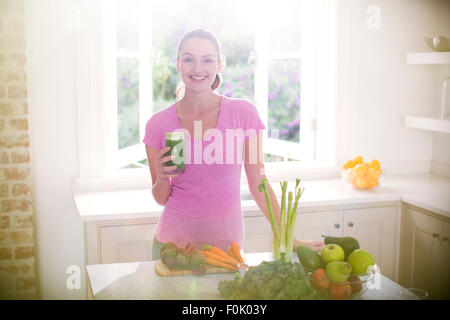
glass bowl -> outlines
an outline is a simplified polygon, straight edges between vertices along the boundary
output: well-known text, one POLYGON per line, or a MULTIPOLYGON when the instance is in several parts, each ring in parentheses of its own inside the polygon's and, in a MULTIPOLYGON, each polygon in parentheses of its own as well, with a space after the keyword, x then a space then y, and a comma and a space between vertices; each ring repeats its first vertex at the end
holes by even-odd
POLYGON ((447 38, 443 36, 435 36, 433 37, 424 37, 424 39, 426 43, 433 51, 442 52, 446 52, 450 51, 450 39, 447 38))
POLYGON ((356 189, 373 189, 379 186, 384 182, 386 174, 386 168, 382 167, 381 166, 380 170, 376 170, 371 168, 367 169, 367 173, 361 172, 356 172, 359 171, 354 169, 356 168, 341 169, 341 175, 342 179, 348 183, 352 184, 356 189))
POLYGON ((350 274, 348 278, 345 282, 336 282, 329 280, 328 285, 326 286, 318 286, 314 284, 315 281, 312 276, 315 271, 304 266, 299 262, 300 266, 308 276, 307 279, 308 279, 307 284, 313 289, 324 299, 330 299, 334 300, 345 299, 357 299, 361 297, 366 291, 375 286, 375 277, 379 267, 375 264, 367 269, 367 273, 355 274, 350 274), (351 294, 348 296, 344 294, 342 297, 334 296, 330 293, 330 287, 341 287, 348 284, 351 289, 351 294))

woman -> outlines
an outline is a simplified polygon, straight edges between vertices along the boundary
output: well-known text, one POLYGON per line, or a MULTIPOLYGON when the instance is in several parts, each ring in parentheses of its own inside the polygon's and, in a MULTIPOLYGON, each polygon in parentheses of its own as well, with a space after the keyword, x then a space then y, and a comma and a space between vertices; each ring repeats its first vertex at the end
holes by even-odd
MULTIPOLYGON (((214 90, 219 86, 222 67, 220 44, 214 35, 207 30, 197 29, 187 33, 179 43, 177 58, 177 69, 184 84, 184 97, 172 105, 154 114, 147 123, 144 140, 152 179, 152 194, 157 203, 165 207, 159 221, 152 247, 152 260, 159 259, 159 252, 164 243, 173 242, 180 248, 189 243, 199 246, 206 244, 215 245, 225 249, 233 242, 237 242, 243 248, 244 242, 243 221, 240 196, 241 171, 243 162, 251 194, 265 217, 269 220, 264 193, 257 190, 260 180, 265 178, 262 148, 262 136, 260 132, 265 128, 259 117, 255 106, 246 100, 230 98, 216 94, 214 90), (165 147, 165 132, 181 131, 185 133, 186 149, 186 168, 183 174, 173 173, 174 167, 164 165, 173 158, 164 154, 170 149, 165 147), (238 137, 241 132, 246 132, 245 136, 238 137), (240 151, 245 153, 239 158, 240 151)), ((269 183, 268 188, 276 220, 279 224, 280 207, 269 183)), ((296 245, 305 244, 317 250, 321 248, 324 242, 296 241, 296 245)), ((177 89, 178 96, 182 88, 177 89)))

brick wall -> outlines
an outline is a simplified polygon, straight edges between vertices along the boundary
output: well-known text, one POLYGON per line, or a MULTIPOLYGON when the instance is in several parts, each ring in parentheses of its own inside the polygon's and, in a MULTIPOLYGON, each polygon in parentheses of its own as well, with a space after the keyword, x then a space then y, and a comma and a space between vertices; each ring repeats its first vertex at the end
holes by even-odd
POLYGON ((33 218, 31 189, 29 120, 28 115, 25 34, 24 0, 0 0, 0 299, 37 299, 37 290, 33 218))

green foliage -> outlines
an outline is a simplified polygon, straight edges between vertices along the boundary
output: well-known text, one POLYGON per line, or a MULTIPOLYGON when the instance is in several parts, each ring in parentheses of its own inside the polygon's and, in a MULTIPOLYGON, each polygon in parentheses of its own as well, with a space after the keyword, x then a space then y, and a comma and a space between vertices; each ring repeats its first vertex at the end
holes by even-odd
POLYGON ((298 263, 286 262, 279 260, 271 262, 263 262, 259 265, 254 267, 250 267, 243 277, 236 273, 234 280, 226 280, 219 282, 218 289, 222 296, 227 299, 234 300, 304 300, 319 299, 319 297, 314 289, 310 288, 307 282, 307 276, 298 263))
POLYGON ((299 142, 300 118, 300 60, 283 60, 272 62, 269 66, 269 93, 268 97, 269 103, 269 113, 268 117, 269 125, 269 130, 278 130, 279 135, 278 139, 294 142, 299 142))
POLYGON ((139 87, 138 64, 137 59, 125 58, 119 58, 117 64, 117 72, 118 102, 118 133, 119 149, 139 143, 139 87))

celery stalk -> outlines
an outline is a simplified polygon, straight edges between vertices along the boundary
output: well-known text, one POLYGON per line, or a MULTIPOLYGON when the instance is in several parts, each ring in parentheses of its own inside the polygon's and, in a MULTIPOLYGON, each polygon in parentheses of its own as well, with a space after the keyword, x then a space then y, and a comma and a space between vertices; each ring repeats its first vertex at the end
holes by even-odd
POLYGON ((285 261, 291 261, 292 257, 293 256, 289 254, 289 250, 290 246, 289 241, 290 237, 289 234, 291 227, 290 222, 291 224, 292 208, 293 192, 288 192, 288 202, 287 217, 287 221, 285 227, 284 241, 285 243, 285 252, 284 257, 283 257, 285 261))
POLYGON ((288 201, 287 218, 287 228, 289 228, 291 220, 292 210, 292 206, 293 194, 291 190, 289 193, 288 191, 288 201))
POLYGON ((260 181, 260 183, 258 187, 259 192, 264 191, 269 216, 271 224, 273 235, 273 247, 275 259, 277 259, 280 257, 279 248, 280 241, 279 239, 278 230, 275 221, 275 219, 267 187, 267 178, 265 178, 260 181))
POLYGON ((280 221, 281 219, 280 228, 280 251, 283 255, 284 254, 286 250, 286 227, 287 223, 286 210, 286 195, 287 183, 285 180, 282 184, 280 183, 282 189, 281 208, 281 214, 280 221))
POLYGON ((287 258, 291 259, 293 254, 293 237, 296 219, 297 217, 297 212, 298 202, 302 194, 303 194, 304 188, 299 188, 298 193, 297 190, 297 186, 299 185, 300 181, 301 180, 297 179, 296 187, 295 189, 296 195, 294 204, 292 210, 289 222, 289 225, 287 233, 288 233, 286 243, 286 252, 287 258))

